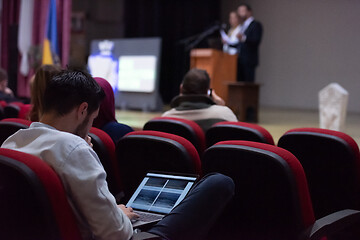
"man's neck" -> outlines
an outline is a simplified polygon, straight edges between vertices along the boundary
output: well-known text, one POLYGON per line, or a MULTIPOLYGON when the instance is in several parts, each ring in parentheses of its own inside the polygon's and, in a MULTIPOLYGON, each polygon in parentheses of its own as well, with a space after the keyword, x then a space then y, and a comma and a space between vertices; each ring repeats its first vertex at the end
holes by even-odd
POLYGON ((69 115, 63 116, 58 116, 54 114, 45 114, 40 118, 40 122, 48 125, 53 127, 58 130, 61 131, 72 133, 74 133, 73 125, 74 126, 76 126, 76 122, 75 124, 74 121, 69 115))

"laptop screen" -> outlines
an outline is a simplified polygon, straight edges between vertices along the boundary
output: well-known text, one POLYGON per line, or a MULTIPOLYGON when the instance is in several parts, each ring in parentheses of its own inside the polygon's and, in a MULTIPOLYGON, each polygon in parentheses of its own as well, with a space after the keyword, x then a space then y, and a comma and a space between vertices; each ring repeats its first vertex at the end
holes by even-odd
POLYGON ((136 210, 141 210, 165 214, 169 213, 172 209, 182 201, 189 191, 193 185, 197 178, 195 177, 181 176, 164 174, 152 173, 148 173, 139 186, 129 201, 126 206, 131 207, 136 210))

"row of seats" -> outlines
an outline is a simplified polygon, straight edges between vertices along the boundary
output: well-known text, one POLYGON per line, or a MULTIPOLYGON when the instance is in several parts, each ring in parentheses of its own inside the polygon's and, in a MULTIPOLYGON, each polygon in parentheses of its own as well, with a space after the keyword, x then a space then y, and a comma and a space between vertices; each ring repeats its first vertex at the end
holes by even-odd
POLYGON ((0 101, 0 120, 6 118, 17 118, 26 119, 31 109, 31 104, 25 104, 21 102, 14 102, 8 103, 4 101, 0 101))
POLYGON ((178 118, 166 117, 159 117, 152 119, 145 124, 143 128, 145 130, 152 130, 170 133, 181 136, 190 141, 196 148, 201 156, 204 150, 218 142, 226 140, 244 140, 265 143, 274 145, 274 140, 270 133, 264 128, 258 125, 244 122, 227 122, 225 121, 216 123, 204 133, 200 126, 193 121, 178 118))
MULTIPOLYGON (((305 171, 309 186, 316 217, 319 218, 326 216, 332 212, 347 208, 356 209, 360 210, 360 155, 358 146, 354 140, 346 134, 341 132, 324 129, 312 128, 298 128, 287 131, 279 140, 278 146, 291 152, 300 162, 305 171)), ((239 122, 221 122, 213 125, 205 134, 207 148, 221 141, 228 140, 243 140, 269 144, 274 145, 273 138, 267 130, 255 124, 239 122)), ((197 123, 187 120, 160 117, 152 120, 145 124, 144 129, 151 130, 165 131, 171 133, 181 135, 197 145, 198 142, 204 141, 204 134, 194 126, 197 123)))
MULTIPOLYGON (((280 140, 277 147, 274 143, 269 133, 262 137, 261 143, 235 140, 219 142, 205 150, 201 162, 197 151, 191 143, 182 137, 172 134, 149 130, 130 133, 121 139, 116 147, 107 134, 101 130, 93 128, 90 132, 94 147, 108 174, 109 187, 114 195, 123 189, 126 197, 132 193, 146 172, 150 170, 204 174, 211 172, 220 172, 232 177, 236 184, 236 193, 233 201, 218 224, 219 233, 213 233, 214 238, 220 239, 217 234, 229 233, 229 238, 242 236, 242 239, 292 239, 297 238, 301 235, 314 237, 321 233, 315 229, 323 229, 322 224, 328 225, 325 229, 333 230, 332 226, 345 225, 352 221, 358 221, 358 212, 343 209, 359 209, 360 198, 359 193, 359 150, 354 140, 345 134, 333 131, 321 129, 301 129, 288 131, 280 140), (315 223, 319 228, 313 228, 315 223)), ((246 129, 246 124, 238 123, 242 129, 246 129)), ((231 128, 232 123, 227 123, 227 128, 231 128)), ((183 124, 181 120, 175 119, 183 124)))
POLYGON ((0 120, 7 118, 19 118, 26 119, 31 109, 31 104, 25 104, 21 102, 14 102, 8 103, 4 101, 0 101, 0 120))

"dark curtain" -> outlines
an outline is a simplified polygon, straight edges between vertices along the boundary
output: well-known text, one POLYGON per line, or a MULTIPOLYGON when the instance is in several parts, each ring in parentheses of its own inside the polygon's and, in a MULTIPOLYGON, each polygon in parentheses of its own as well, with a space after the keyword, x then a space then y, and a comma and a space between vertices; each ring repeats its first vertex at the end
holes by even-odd
MULTIPOLYGON (((220 19, 220 0, 125 0, 125 37, 162 37, 162 52, 160 82, 160 91, 163 99, 167 104, 175 96, 179 93, 179 86, 183 76, 189 70, 189 52, 186 52, 184 44, 179 44, 179 41, 202 32, 213 25, 220 19)), ((195 47, 208 47, 206 39, 195 47)))
POLYGON ((21 0, 3 0, 2 12, 1 19, 1 67, 7 71, 9 80, 8 86, 16 93, 17 85, 17 67, 19 57, 17 45, 18 31, 19 16, 20 4, 21 0))
MULTIPOLYGON (((1 20, 1 67, 5 69, 8 73, 9 79, 9 87, 20 97, 29 97, 30 93, 29 80, 34 73, 34 69, 31 69, 28 76, 22 76, 18 71, 20 59, 18 49, 18 33, 20 6, 21 0, 3 0, 1 20)), ((70 44, 70 32, 71 10, 71 6, 72 0, 57 0, 57 13, 58 25, 59 41, 61 52, 62 65, 66 66, 68 61, 70 44)), ((41 45, 45 35, 45 28, 47 20, 49 0, 34 0, 34 7, 33 38, 32 40, 34 45, 41 45)))

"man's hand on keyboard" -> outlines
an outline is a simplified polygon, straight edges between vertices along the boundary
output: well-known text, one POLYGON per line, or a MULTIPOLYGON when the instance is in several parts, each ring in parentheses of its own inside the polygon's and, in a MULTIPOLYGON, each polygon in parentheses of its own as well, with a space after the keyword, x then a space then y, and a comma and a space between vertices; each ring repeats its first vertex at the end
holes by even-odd
POLYGON ((128 216, 130 220, 135 220, 139 218, 139 215, 132 211, 134 210, 130 207, 126 207, 125 205, 121 204, 117 206, 128 216))

